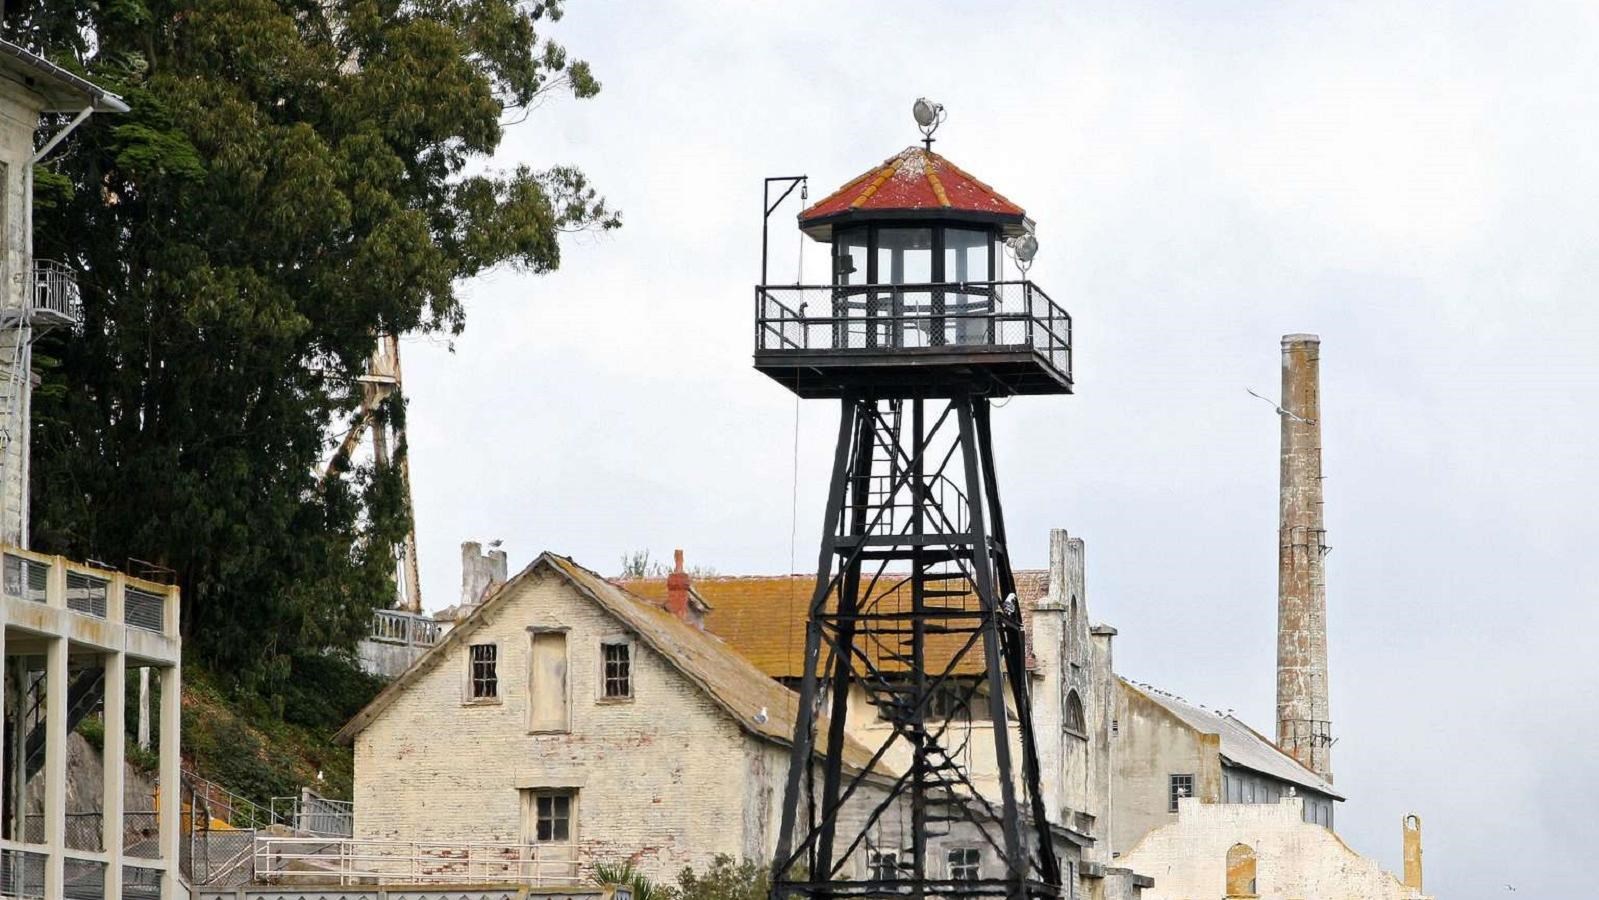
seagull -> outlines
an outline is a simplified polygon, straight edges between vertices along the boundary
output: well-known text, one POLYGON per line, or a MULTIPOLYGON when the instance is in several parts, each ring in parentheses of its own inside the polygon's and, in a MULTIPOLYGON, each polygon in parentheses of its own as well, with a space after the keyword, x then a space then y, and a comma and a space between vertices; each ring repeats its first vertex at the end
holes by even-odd
POLYGON ((1316 424, 1314 420, 1306 419, 1287 410, 1277 403, 1251 389, 1246 388, 1247 393, 1272 405, 1275 411, 1280 415, 1301 423, 1309 425, 1316 424))
POLYGON ((754 716, 754 721, 758 724, 764 724, 769 720, 767 708, 763 706, 754 716))
POLYGON ((503 539, 496 539, 491 541, 490 541, 488 546, 492 550, 499 549, 503 543, 503 539))

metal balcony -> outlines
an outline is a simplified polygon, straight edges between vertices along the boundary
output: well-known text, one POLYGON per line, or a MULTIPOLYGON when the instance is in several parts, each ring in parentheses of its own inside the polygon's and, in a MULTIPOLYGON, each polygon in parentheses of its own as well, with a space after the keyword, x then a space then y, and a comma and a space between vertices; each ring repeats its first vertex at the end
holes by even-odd
POLYGON ((25 323, 39 330, 61 327, 70 328, 77 326, 82 320, 82 302, 75 272, 61 262, 40 259, 35 261, 25 290, 21 292, 22 307, 14 306, 15 294, 7 298, 5 307, 0 310, 0 324, 9 325, 25 323))
POLYGON ((1071 316, 1029 281, 756 287, 755 367, 804 397, 834 397, 875 390, 940 392, 958 385, 988 389, 995 395, 1071 393, 1071 316))

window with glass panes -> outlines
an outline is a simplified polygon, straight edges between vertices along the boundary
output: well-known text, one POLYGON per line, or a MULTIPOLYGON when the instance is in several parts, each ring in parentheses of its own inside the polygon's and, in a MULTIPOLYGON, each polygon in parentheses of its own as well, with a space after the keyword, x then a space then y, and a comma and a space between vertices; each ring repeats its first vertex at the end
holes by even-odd
POLYGON ((876 881, 898 881, 899 871, 898 855, 896 852, 875 850, 870 852, 868 860, 869 880, 876 881))
POLYGON ((535 821, 534 840, 540 843, 569 841, 571 836, 573 796, 570 792, 539 792, 534 795, 534 813, 535 821))
POLYGON ((1193 796, 1194 778, 1192 774, 1174 774, 1170 776, 1169 812, 1178 812, 1180 798, 1193 796))
POLYGON ((947 857, 949 869, 949 879, 957 881, 976 881, 980 876, 981 852, 980 848, 956 848, 950 850, 947 857))

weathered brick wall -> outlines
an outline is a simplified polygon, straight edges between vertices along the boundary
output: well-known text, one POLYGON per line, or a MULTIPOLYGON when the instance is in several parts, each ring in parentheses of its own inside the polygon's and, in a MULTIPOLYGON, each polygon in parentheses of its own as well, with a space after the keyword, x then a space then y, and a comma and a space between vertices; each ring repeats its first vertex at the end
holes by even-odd
POLYGON ((1418 896, 1373 861, 1353 851, 1328 829, 1302 821, 1302 798, 1286 798, 1277 804, 1203 804, 1191 799, 1183 801, 1176 821, 1152 832, 1118 862, 1153 878, 1156 885, 1144 892, 1144 900, 1184 900, 1188 898, 1225 896, 1227 851, 1240 842, 1253 850, 1256 858, 1256 894, 1263 900, 1347 900, 1412 900, 1418 896))
POLYGON ((406 691, 358 737, 355 749, 356 834, 364 839, 519 841, 523 835, 519 788, 572 787, 577 790, 576 835, 580 858, 586 862, 636 858, 645 873, 664 880, 686 865, 703 866, 717 853, 746 857, 766 841, 763 810, 776 802, 770 757, 762 746, 665 660, 637 642, 634 646, 634 700, 620 703, 599 701, 599 641, 625 633, 619 622, 555 577, 545 575, 520 584, 490 618, 406 691), (526 726, 531 627, 568 629, 571 732, 562 734, 529 734, 526 726), (500 703, 487 705, 465 704, 466 644, 490 641, 499 643, 500 703))

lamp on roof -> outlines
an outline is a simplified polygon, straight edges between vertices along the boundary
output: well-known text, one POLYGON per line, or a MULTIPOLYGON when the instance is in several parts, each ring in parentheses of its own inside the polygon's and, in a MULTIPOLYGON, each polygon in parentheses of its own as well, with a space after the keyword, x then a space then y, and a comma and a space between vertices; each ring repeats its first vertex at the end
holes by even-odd
POLYGON ((929 151, 933 140, 933 134, 946 118, 946 114, 943 105, 929 100, 925 97, 917 99, 913 105, 913 115, 917 124, 924 136, 924 142, 929 151))
POLYGON ((1036 256, 1039 246, 1036 235, 1030 230, 1006 241, 1006 247, 1010 254, 1017 264, 1024 276, 1036 256))

